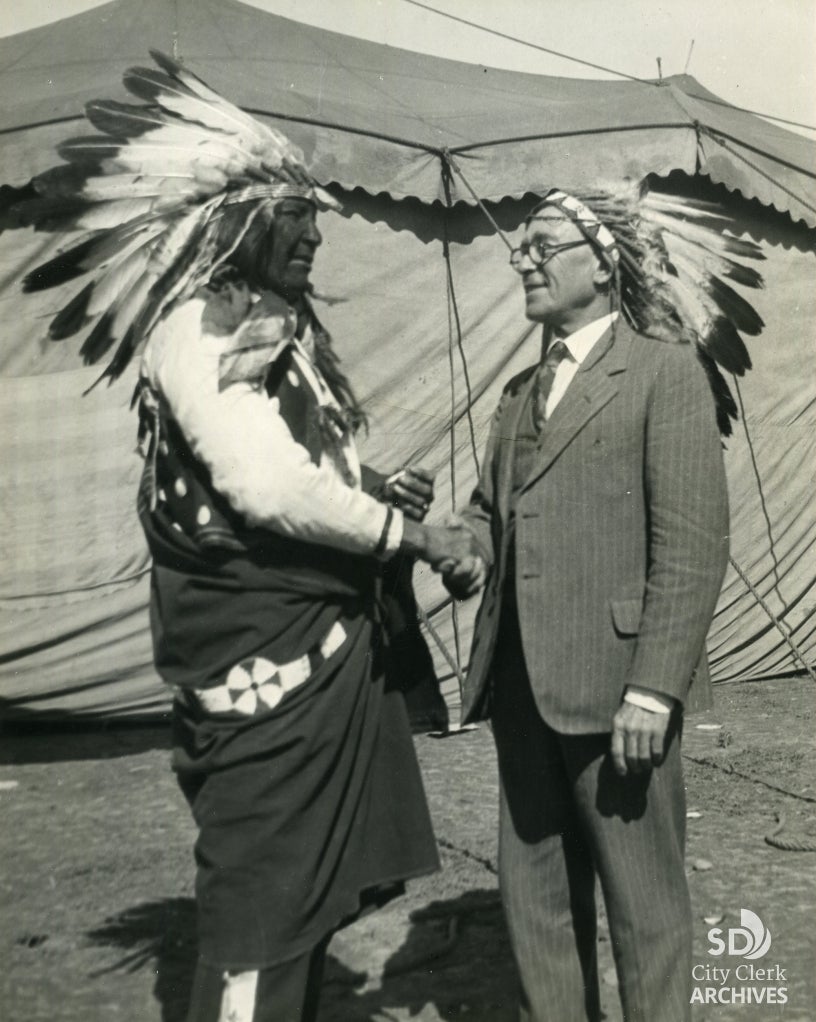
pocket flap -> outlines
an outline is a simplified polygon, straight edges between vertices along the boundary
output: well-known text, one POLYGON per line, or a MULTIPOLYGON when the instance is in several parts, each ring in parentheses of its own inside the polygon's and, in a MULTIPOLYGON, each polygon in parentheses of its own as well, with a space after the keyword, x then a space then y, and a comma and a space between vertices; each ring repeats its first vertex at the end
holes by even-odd
POLYGON ((616 630, 619 634, 634 635, 638 633, 642 614, 643 603, 641 599, 620 599, 610 601, 613 622, 616 630))

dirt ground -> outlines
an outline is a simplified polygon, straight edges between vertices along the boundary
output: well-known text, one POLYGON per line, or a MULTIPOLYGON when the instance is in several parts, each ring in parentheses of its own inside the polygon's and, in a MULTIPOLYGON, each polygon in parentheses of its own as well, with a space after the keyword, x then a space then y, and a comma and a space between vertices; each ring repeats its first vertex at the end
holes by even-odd
MULTIPOLYGON (((0 736, 0 1022, 159 1022, 182 1022, 195 952, 191 849, 195 831, 168 767, 168 728, 155 726, 19 733, 5 728, 0 736)), ((786 987, 786 1005, 716 1004, 694 1009, 697 1022, 816 1020, 814 920, 816 916, 816 851, 780 850, 764 842, 783 814, 779 841, 816 847, 816 782, 813 771, 813 683, 806 679, 779 679, 761 683, 719 686, 716 711, 687 721, 684 750, 690 816, 687 863, 695 916, 694 962, 701 968, 747 966, 741 956, 709 956, 708 929, 740 926, 740 909, 755 911, 773 937, 769 952, 752 966, 780 969, 785 980, 739 983, 737 987, 786 987)), ((323 1022, 470 1020, 474 1022, 508 1022, 515 1017, 515 976, 497 890, 496 861, 497 772, 488 727, 442 739, 422 736, 416 739, 443 863, 442 872, 411 884, 408 895, 338 935, 331 944, 324 994, 323 1022)), ((609 1022, 620 1022, 608 932, 602 920, 599 942, 604 1008, 609 1022)))

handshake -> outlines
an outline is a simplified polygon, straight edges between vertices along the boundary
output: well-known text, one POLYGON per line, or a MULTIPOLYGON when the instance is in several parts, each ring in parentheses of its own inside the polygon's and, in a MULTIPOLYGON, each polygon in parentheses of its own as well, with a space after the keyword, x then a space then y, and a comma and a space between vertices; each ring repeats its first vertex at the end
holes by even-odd
POLYGON ((450 593, 458 599, 464 599, 475 594, 486 583, 487 567, 483 553, 474 536, 461 519, 451 515, 444 526, 430 526, 422 523, 434 495, 433 476, 420 468, 408 467, 385 481, 383 497, 402 509, 405 516, 402 548, 405 552, 430 564, 433 570, 441 574, 443 582, 450 593))

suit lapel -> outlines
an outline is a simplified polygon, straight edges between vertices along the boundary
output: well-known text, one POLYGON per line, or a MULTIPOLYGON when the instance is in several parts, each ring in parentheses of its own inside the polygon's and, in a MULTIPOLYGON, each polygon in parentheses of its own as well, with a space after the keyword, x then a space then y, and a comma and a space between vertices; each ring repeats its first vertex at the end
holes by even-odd
POLYGON ((563 397, 556 407, 543 432, 535 467, 522 489, 527 489, 545 472, 564 449, 594 416, 605 405, 617 394, 619 387, 619 374, 626 370, 631 342, 629 330, 620 321, 603 335, 575 375, 563 397))
POLYGON ((535 379, 535 366, 530 369, 529 376, 520 383, 518 389, 507 405, 499 423, 499 437, 503 456, 499 458, 497 485, 496 489, 501 520, 506 523, 509 514, 510 500, 513 488, 514 464, 517 444, 515 443, 522 414, 535 379))

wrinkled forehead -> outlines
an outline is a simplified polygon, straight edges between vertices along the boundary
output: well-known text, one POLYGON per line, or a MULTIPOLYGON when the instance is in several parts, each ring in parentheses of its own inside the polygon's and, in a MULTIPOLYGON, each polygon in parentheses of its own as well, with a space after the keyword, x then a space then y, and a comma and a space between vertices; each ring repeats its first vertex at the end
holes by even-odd
POLYGON ((267 199, 263 202, 261 210, 261 218, 267 225, 272 226, 275 220, 283 216, 288 216, 294 214, 300 217, 307 217, 316 218, 318 210, 316 204, 309 198, 297 195, 286 195, 267 199))
POLYGON ((543 205, 535 209, 528 217, 525 222, 525 239, 530 240, 551 240, 561 242, 579 240, 583 237, 583 233, 574 221, 555 206, 543 205))

